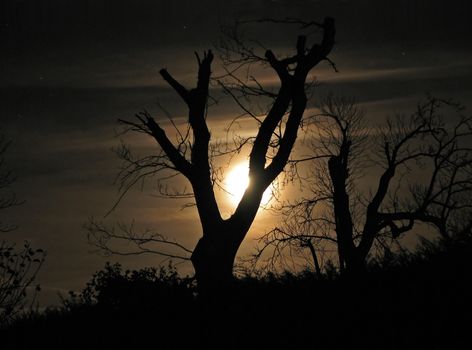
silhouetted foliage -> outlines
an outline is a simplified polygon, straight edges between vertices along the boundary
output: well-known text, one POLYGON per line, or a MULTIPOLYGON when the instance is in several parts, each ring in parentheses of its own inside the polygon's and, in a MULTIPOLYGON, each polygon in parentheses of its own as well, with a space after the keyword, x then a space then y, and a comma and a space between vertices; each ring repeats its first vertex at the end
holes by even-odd
POLYGON ((45 254, 43 250, 39 249, 34 250, 30 247, 29 243, 25 243, 23 247, 19 250, 14 244, 9 244, 4 241, 0 241, 0 325, 8 322, 24 310, 28 303, 33 306, 36 294, 40 289, 39 285, 34 286, 34 282, 39 271, 45 259, 45 254), (31 300, 27 301, 28 290, 30 292, 31 300))
POLYGON ((243 277, 236 280, 231 294, 224 299, 204 300, 193 296, 194 288, 188 279, 178 277, 172 269, 146 269, 135 271, 124 271, 120 265, 107 265, 104 270, 97 272, 82 292, 66 298, 62 307, 24 315, 2 331, 1 340, 6 349, 30 349, 46 345, 50 349, 121 349, 154 346, 160 349, 181 349, 192 347, 245 349, 256 348, 285 349, 289 348, 340 349, 352 348, 375 349, 397 349, 456 348, 468 340, 471 306, 470 295, 472 288, 469 282, 471 265, 472 241, 470 234, 457 239, 445 241, 424 241, 417 250, 370 261, 365 274, 354 280, 335 274, 317 276, 308 270, 299 274, 285 273, 243 277))
POLYGON ((121 264, 116 264, 112 265, 107 263, 104 270, 97 272, 87 284, 83 291, 79 294, 71 293, 69 299, 64 299, 65 306, 71 307, 75 304, 98 305, 101 307, 112 309, 131 310, 136 307, 139 310, 144 304, 151 308, 157 308, 165 303, 166 306, 179 304, 177 308, 181 308, 182 304, 186 299, 188 304, 193 299, 194 287, 191 278, 181 278, 177 273, 176 269, 171 265, 167 267, 153 268, 146 268, 139 270, 123 270, 121 264))

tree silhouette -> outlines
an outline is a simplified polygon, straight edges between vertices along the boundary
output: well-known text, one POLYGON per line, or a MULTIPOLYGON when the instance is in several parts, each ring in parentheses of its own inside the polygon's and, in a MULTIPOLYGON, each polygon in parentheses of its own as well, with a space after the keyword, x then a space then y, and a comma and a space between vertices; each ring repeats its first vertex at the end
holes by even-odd
MULTIPOLYGON (((203 292, 227 285, 233 278, 232 272, 234 260, 238 249, 250 227, 260 206, 263 193, 283 170, 289 159, 307 103, 306 82, 308 74, 319 62, 326 60, 334 44, 335 35, 334 20, 326 17, 322 24, 295 22, 303 26, 317 25, 323 32, 322 43, 307 47, 307 37, 303 35, 298 36, 295 55, 285 58, 278 58, 271 50, 267 50, 264 57, 257 56, 252 49, 245 46, 235 37, 230 37, 234 46, 226 47, 226 52, 240 55, 229 63, 250 64, 261 61, 270 66, 277 76, 281 84, 275 93, 268 93, 259 85, 253 86, 245 85, 241 88, 250 93, 259 92, 261 96, 269 96, 273 102, 264 118, 257 119, 260 125, 256 136, 244 140, 241 144, 252 143, 249 158, 249 173, 250 183, 234 212, 227 220, 222 218, 215 196, 214 188, 215 182, 211 161, 212 153, 211 135, 206 122, 207 106, 211 76, 211 66, 214 56, 211 51, 205 52, 202 58, 197 54, 198 76, 196 87, 189 90, 181 84, 165 69, 160 70, 161 77, 174 89, 188 109, 188 126, 186 132, 179 134, 178 144, 173 143, 159 123, 147 111, 136 115, 137 121, 123 120, 119 121, 135 131, 152 137, 160 148, 160 153, 143 158, 136 159, 124 148, 120 154, 127 163, 127 167, 122 174, 121 181, 124 191, 144 176, 155 175, 167 178, 180 173, 191 183, 192 193, 174 193, 175 196, 194 196, 202 228, 202 235, 192 253, 191 258, 199 288, 203 292), (268 151, 275 149, 274 154, 268 151)), ((99 246, 106 242, 99 242, 104 233, 97 232, 104 227, 99 225, 91 226, 89 232, 99 246)), ((219 84, 226 92, 231 93, 227 85, 219 84)), ((227 77, 235 78, 231 70, 227 70, 227 77)))
POLYGON ((423 223, 435 229, 446 242, 454 236, 470 232, 472 203, 470 199, 472 192, 472 160, 470 144, 472 133, 472 118, 461 115, 462 108, 457 104, 435 98, 429 98, 426 102, 418 104, 416 111, 408 117, 397 115, 376 130, 367 127, 363 111, 357 107, 353 101, 330 96, 315 119, 311 145, 313 162, 311 175, 306 185, 310 190, 310 196, 294 203, 289 203, 283 209, 290 216, 286 223, 264 235, 260 241, 261 245, 254 257, 258 260, 270 246, 274 248, 268 260, 273 264, 283 258, 284 250, 293 248, 299 253, 308 250, 316 270, 320 272, 318 257, 326 250, 336 249, 341 272, 356 273, 364 270, 367 259, 374 246, 381 249, 390 249, 393 242, 403 234, 412 230, 417 223, 423 223), (369 194, 366 188, 366 176, 373 185, 369 194), (441 113, 450 112, 447 119, 441 113), (370 180, 375 173, 377 180, 370 180))

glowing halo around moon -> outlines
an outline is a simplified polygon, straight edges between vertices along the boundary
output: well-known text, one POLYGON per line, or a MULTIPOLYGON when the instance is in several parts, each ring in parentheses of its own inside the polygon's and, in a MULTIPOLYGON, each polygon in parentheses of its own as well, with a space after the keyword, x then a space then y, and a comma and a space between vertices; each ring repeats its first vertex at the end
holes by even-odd
MULTIPOLYGON (((236 165, 230 169, 223 182, 225 190, 226 190, 230 197, 231 204, 237 205, 242 197, 245 191, 249 184, 248 169, 248 165, 243 163, 236 165)), ((264 193, 262 198, 261 205, 263 206, 267 205, 270 201, 272 197, 272 193, 271 186, 268 187, 264 193)))

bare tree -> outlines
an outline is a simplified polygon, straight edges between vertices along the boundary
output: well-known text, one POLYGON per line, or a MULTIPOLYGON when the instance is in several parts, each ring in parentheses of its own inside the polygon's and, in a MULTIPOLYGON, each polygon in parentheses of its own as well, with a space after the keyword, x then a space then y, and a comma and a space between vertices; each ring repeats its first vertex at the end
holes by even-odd
MULTIPOLYGON (((352 101, 330 97, 315 118, 311 147, 313 152, 310 177, 305 185, 309 187, 310 196, 294 203, 287 204, 284 209, 290 217, 287 224, 268 233, 261 238, 261 245, 255 258, 259 259, 263 252, 270 247, 279 251, 289 246, 308 247, 316 261, 316 249, 336 248, 340 271, 350 273, 356 273, 364 270, 367 259, 374 246, 386 248, 404 233, 412 231, 415 225, 420 222, 431 226, 446 240, 458 232, 470 231, 470 217, 472 206, 472 160, 470 144, 472 133, 472 118, 461 115, 462 108, 456 104, 435 98, 429 98, 426 102, 418 104, 416 111, 408 117, 398 115, 391 119, 377 129, 366 127, 364 113, 352 101), (449 118, 456 117, 456 121, 443 117, 443 112, 451 112, 449 118)), ((269 259, 276 258, 284 252, 280 252, 269 259)))
MULTIPOLYGON (((238 68, 227 68, 226 78, 233 79, 236 83, 241 82, 234 72, 244 66, 260 63, 268 65, 278 78, 280 84, 276 92, 269 92, 254 80, 252 85, 246 84, 239 85, 246 93, 263 95, 272 99, 268 112, 263 118, 256 117, 259 127, 257 134, 241 141, 240 145, 250 145, 249 164, 249 185, 231 217, 223 220, 215 196, 215 174, 211 162, 214 150, 207 122, 207 113, 211 67, 214 57, 211 51, 205 52, 202 58, 197 53, 198 75, 196 87, 188 90, 165 69, 160 70, 161 77, 174 89, 188 108, 188 124, 184 131, 177 129, 178 141, 173 143, 156 119, 147 112, 136 114, 136 121, 123 120, 119 121, 135 132, 144 134, 154 139, 160 149, 157 154, 135 159, 126 149, 122 155, 127 165, 121 177, 123 193, 142 178, 152 175, 159 176, 160 182, 181 174, 190 182, 191 191, 173 192, 173 196, 194 197, 202 228, 202 235, 192 253, 191 258, 199 288, 203 291, 226 285, 233 277, 232 272, 235 256, 253 221, 260 205, 263 193, 284 169, 289 159, 307 103, 306 84, 308 73, 320 62, 326 59, 334 44, 335 31, 333 18, 325 18, 322 24, 312 22, 308 23, 296 22, 303 26, 317 26, 323 31, 321 43, 307 47, 307 36, 299 35, 295 55, 280 59, 269 49, 264 56, 258 56, 254 50, 240 42, 236 36, 231 38, 233 46, 226 47, 226 53, 238 56, 233 60, 228 55, 226 62, 238 68)), ((219 85, 228 93, 235 97, 234 91, 223 82, 219 85)))

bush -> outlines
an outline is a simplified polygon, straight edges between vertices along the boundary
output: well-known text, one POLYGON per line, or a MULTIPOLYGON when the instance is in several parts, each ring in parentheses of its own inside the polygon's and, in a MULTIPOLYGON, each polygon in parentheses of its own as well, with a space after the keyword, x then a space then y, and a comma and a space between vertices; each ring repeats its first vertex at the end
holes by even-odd
POLYGON ((39 285, 33 286, 35 278, 45 259, 45 252, 40 249, 32 249, 29 243, 25 243, 22 248, 18 249, 15 245, 0 241, 0 326, 4 325, 10 322, 20 313, 26 310, 27 302, 27 289, 34 289, 29 301, 32 307, 36 294, 40 290, 39 285))
POLYGON ((107 263, 104 269, 95 273, 81 293, 70 293, 69 299, 63 299, 64 305, 68 307, 74 304, 94 305, 111 309, 130 309, 144 307, 147 309, 159 308, 160 309, 171 306, 174 302, 183 303, 192 301, 195 291, 193 280, 187 277, 183 278, 179 276, 175 268, 170 264, 166 267, 156 268, 152 267, 139 270, 124 270, 120 264, 113 264, 107 263))

